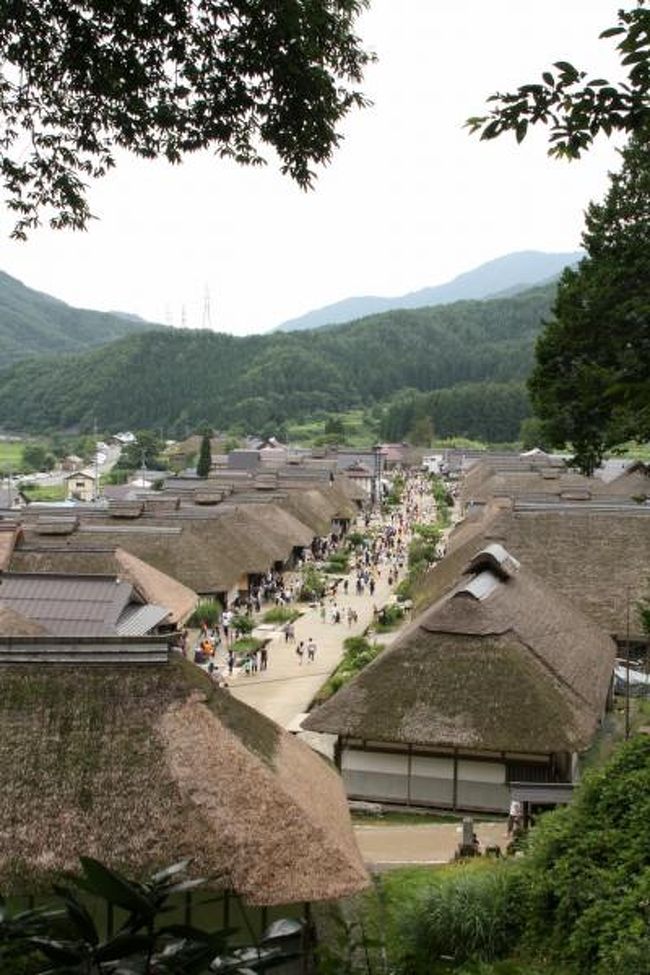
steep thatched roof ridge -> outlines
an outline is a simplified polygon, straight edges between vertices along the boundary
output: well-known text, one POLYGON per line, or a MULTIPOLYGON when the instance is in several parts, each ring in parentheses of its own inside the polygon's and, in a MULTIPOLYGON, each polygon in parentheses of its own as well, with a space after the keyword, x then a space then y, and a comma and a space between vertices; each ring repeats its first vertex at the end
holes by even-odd
POLYGON ((513 576, 501 578, 489 572, 462 579, 455 590, 417 619, 391 647, 302 723, 305 729, 365 739, 440 747, 456 746, 492 751, 533 752, 580 751, 588 746, 604 709, 615 656, 615 645, 603 632, 522 567, 513 576), (473 592, 467 591, 470 578, 479 583, 473 592))
POLYGON ((44 627, 35 621, 25 617, 9 607, 0 605, 0 636, 42 636, 48 632, 44 627))
POLYGON ((263 716, 214 686, 205 674, 181 658, 155 669, 103 665, 90 670, 54 665, 44 671, 19 665, 1 667, 0 753, 3 787, 0 793, 0 887, 7 893, 37 891, 63 870, 75 869, 81 852, 137 875, 190 856, 195 874, 205 876, 231 875, 232 887, 253 903, 268 904, 337 898, 364 889, 368 879, 353 838, 339 776, 322 759, 263 716))
POLYGON ((328 503, 321 490, 317 488, 289 490, 286 497, 282 502, 282 506, 297 518, 308 526, 319 536, 325 536, 331 531, 332 521, 335 515, 332 505, 328 503))
POLYGON ((180 625, 191 615, 198 602, 198 595, 186 586, 119 547, 114 551, 114 558, 119 570, 121 577, 129 581, 148 603, 157 604, 169 609, 168 622, 180 625))
POLYGON ((481 552, 472 562, 477 572, 462 579, 450 596, 424 614, 420 620, 420 628, 432 633, 452 633, 482 636, 515 632, 524 645, 579 699, 600 715, 609 689, 616 651, 613 641, 605 632, 544 582, 520 565, 508 575, 499 575, 491 569, 483 569, 480 563, 481 552), (472 586, 476 586, 478 597, 472 596, 472 586))

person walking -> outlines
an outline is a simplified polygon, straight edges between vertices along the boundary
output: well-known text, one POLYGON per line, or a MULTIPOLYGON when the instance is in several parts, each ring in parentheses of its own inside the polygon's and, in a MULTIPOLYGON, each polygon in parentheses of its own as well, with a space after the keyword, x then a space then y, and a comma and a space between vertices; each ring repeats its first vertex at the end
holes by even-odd
POLYGON ((317 650, 317 646, 311 637, 307 645, 307 659, 309 663, 314 662, 317 650))
POLYGON ((260 671, 266 671, 268 664, 268 650, 266 646, 262 646, 260 653, 260 671))
POLYGON ((305 647, 304 646, 304 641, 300 641, 296 648, 296 652, 298 659, 299 665, 302 665, 303 661, 304 651, 305 647))
POLYGON ((228 673, 230 677, 232 677, 235 663, 235 655, 233 650, 229 648, 227 658, 228 673))

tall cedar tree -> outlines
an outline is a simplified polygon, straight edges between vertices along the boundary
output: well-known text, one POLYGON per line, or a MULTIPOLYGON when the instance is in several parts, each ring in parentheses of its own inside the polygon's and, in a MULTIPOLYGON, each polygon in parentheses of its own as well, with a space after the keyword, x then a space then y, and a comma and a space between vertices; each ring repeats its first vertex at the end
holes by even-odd
POLYGON ((198 477, 206 478, 210 472, 212 463, 211 452, 211 446, 210 437, 208 434, 204 434, 202 438, 196 472, 198 477))
POLYGON ((621 172, 611 176, 611 187, 602 205, 591 204, 588 209, 583 244, 588 256, 577 268, 564 271, 554 311, 555 318, 538 339, 537 362, 529 384, 535 408, 553 445, 572 444, 579 467, 590 474, 608 449, 630 439, 644 441, 650 439, 650 164, 645 133, 638 133, 622 152, 623 164, 621 172))

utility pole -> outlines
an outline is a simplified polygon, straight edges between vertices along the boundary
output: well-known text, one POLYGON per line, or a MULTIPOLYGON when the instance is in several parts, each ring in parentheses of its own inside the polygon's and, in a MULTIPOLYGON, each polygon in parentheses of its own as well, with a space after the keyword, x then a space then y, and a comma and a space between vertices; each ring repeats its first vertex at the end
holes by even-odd
POLYGON ((626 589, 626 682, 625 705, 625 740, 628 740, 630 736, 630 590, 628 586, 626 589))
POLYGON ((98 502, 99 492, 99 481, 98 458, 97 433, 97 421, 95 415, 94 420, 94 446, 95 450, 94 455, 94 502, 98 502))
POLYGON ((210 293, 207 285, 206 285, 203 302, 202 319, 201 327, 204 329, 212 329, 210 301, 210 293))

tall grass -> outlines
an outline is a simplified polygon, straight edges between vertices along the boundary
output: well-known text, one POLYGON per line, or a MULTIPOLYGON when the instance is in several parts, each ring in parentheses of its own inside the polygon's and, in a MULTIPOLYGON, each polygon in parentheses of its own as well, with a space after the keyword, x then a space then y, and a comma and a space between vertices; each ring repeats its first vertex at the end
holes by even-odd
POLYGON ((412 905, 403 922, 405 955, 403 971, 409 975, 430 975, 437 962, 448 961, 457 965, 470 960, 489 961, 506 956, 514 947, 521 932, 524 888, 521 871, 516 864, 508 863, 483 871, 471 871, 460 870, 456 876, 445 878, 445 882, 431 887, 424 892, 416 905, 412 905))

